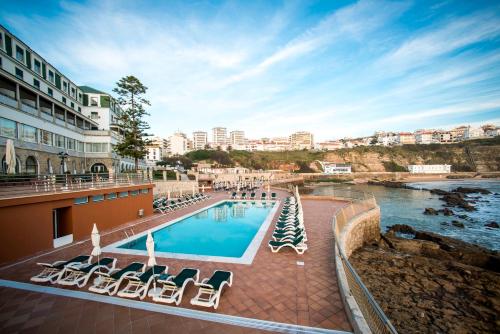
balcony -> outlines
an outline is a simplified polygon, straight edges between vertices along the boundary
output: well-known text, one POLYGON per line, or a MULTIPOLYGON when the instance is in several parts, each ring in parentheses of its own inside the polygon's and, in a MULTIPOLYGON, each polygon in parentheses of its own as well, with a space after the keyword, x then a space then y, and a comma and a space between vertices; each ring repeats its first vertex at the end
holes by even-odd
POLYGON ((25 102, 25 100, 22 100, 21 106, 21 110, 25 112, 29 113, 33 115, 38 115, 38 110, 33 106, 25 102))
POLYGON ((16 108, 18 108, 18 101, 14 98, 6 95, 2 92, 0 92, 0 103, 2 103, 10 106, 16 108))

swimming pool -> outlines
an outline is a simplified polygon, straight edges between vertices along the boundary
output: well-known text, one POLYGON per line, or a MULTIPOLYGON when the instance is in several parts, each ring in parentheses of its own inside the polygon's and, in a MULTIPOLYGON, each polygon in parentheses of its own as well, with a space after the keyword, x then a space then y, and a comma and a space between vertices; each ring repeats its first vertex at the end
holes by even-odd
MULTIPOLYGON (((155 243, 155 256, 187 259, 239 263, 247 264, 251 263, 277 208, 276 201, 221 201, 207 208, 202 209, 183 217, 161 225, 151 230, 155 243)), ((105 247, 102 251, 146 255, 146 243, 147 231, 136 236, 105 247)))

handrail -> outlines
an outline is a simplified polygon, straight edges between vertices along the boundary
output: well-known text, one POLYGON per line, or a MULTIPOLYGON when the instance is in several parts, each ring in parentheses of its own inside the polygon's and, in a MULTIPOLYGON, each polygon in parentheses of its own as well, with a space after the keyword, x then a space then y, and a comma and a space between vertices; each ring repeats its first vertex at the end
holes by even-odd
MULTIPOLYGON (((382 333, 397 334, 396 330, 381 308, 362 281, 349 261, 339 241, 339 236, 348 223, 360 215, 377 208, 375 198, 372 193, 367 193, 351 190, 336 190, 336 197, 349 200, 350 204, 337 212, 333 218, 332 222, 332 226, 335 242, 335 248, 338 253, 337 259, 340 259, 343 270, 336 270, 340 281, 346 282, 351 297, 347 303, 354 301, 369 329, 373 333, 382 333)), ((360 328, 359 331, 364 331, 360 328)))

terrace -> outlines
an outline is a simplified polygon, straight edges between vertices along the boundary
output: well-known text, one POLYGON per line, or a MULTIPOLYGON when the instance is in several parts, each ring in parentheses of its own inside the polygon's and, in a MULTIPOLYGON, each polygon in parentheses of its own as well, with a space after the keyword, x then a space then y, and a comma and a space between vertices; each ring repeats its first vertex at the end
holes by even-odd
MULTIPOLYGON (((252 263, 248 265, 167 258, 157 258, 158 265, 169 265, 169 273, 178 273, 183 267, 199 268, 203 277, 208 277, 216 269, 229 270, 234 273, 233 286, 225 290, 217 310, 193 306, 189 302, 198 289, 188 286, 180 306, 169 306, 153 302, 149 297, 142 301, 98 295, 88 291, 88 285, 80 289, 71 288, 54 285, 32 284, 29 279, 40 271, 37 262, 51 262, 84 254, 90 254, 92 247, 90 239, 38 254, 0 267, 0 292, 4 297, 0 303, 0 332, 63 332, 70 329, 88 333, 105 331, 124 332, 161 332, 167 328, 181 332, 229 332, 240 333, 267 331, 325 333, 353 332, 337 281, 334 234, 332 230, 332 219, 339 210, 349 207, 349 201, 307 198, 302 200, 305 224, 308 235, 308 249, 303 256, 289 250, 272 254, 267 244, 272 234, 272 228, 268 229, 252 263)), ((106 246, 121 240, 131 234, 137 234, 228 198, 228 193, 213 193, 209 200, 166 214, 156 214, 127 223, 111 230, 101 231, 101 245, 106 246)), ((118 268, 134 261, 147 262, 146 256, 111 253, 103 253, 102 256, 117 257, 118 268)), ((290 194, 280 190, 278 194, 282 199, 290 194)))

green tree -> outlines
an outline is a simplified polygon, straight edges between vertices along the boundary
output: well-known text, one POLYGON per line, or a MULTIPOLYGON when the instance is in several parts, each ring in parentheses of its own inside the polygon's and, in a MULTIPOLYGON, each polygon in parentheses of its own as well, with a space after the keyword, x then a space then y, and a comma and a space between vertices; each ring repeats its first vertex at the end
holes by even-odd
POLYGON ((118 117, 118 121, 121 125, 124 132, 122 141, 115 146, 115 151, 122 156, 128 156, 134 158, 135 162, 135 169, 137 172, 139 159, 144 158, 147 153, 146 147, 150 142, 146 137, 145 131, 150 128, 147 122, 142 119, 149 115, 143 106, 150 106, 150 102, 143 97, 148 88, 142 84, 139 79, 133 76, 125 76, 116 83, 116 88, 112 90, 119 95, 118 102, 122 107, 123 111, 118 117))

